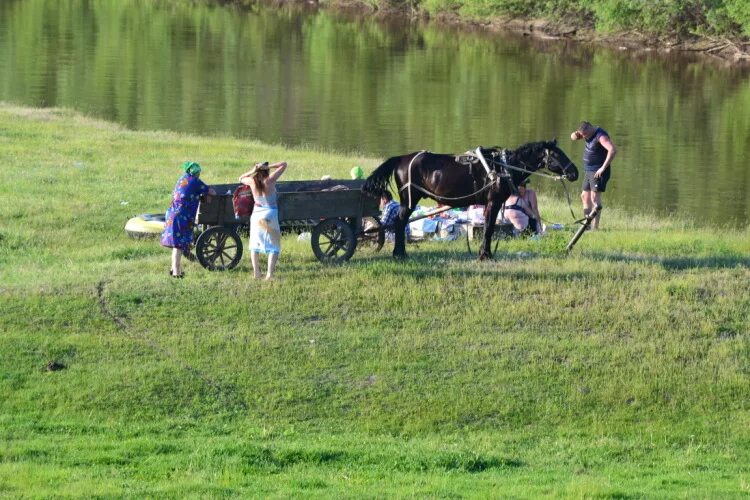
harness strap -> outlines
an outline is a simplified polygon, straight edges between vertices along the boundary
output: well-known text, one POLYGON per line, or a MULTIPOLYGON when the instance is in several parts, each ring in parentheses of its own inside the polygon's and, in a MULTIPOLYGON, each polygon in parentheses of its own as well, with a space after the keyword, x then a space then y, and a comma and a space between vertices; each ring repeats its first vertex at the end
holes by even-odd
POLYGON ((407 188, 409 189, 408 194, 408 200, 409 201, 408 205, 410 209, 412 205, 412 167, 416 159, 420 156, 427 152, 426 150, 422 150, 415 155, 410 162, 408 168, 408 175, 406 184, 400 188, 400 192, 401 191, 407 188))
POLYGON ((474 153, 481 163, 486 171, 488 177, 491 182, 495 182, 497 175, 495 171, 491 170, 485 158, 481 151, 481 147, 477 147, 474 153))
MULTIPOLYGON (((475 196, 492 187, 492 183, 487 183, 481 188, 473 193, 464 196, 456 197, 451 197, 441 196, 431 192, 420 186, 415 184, 409 188, 411 189, 415 189, 437 200, 438 201, 443 200, 450 201, 454 201, 466 199, 475 196)), ((401 190, 405 189, 408 185, 403 185, 401 190)))
POLYGON ((506 168, 511 166, 506 163, 507 155, 507 150, 503 149, 502 154, 503 162, 495 162, 500 164, 503 170, 504 174, 502 178, 508 186, 512 194, 517 195, 518 191, 516 184, 513 180, 512 175, 508 172, 506 168))
POLYGON ((508 151, 507 149, 502 149, 501 154, 501 162, 497 162, 503 167, 503 175, 509 178, 511 174, 506 170, 505 166, 509 164, 509 160, 507 159, 508 151))

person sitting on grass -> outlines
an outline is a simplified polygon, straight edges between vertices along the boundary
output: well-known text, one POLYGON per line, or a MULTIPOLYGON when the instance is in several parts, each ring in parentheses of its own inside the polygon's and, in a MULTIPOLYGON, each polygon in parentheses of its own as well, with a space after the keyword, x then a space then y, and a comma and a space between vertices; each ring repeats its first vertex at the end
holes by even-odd
POLYGON ((505 203, 504 213, 505 217, 514 227, 519 234, 528 233, 541 234, 541 219, 538 210, 538 203, 535 191, 526 187, 529 181, 526 178, 518 187, 518 193, 514 195, 509 196, 505 203))
MULTIPOLYGON (((395 241, 395 224, 398 218, 400 206, 400 204, 393 199, 393 197, 389 191, 384 191, 380 199, 381 216, 380 221, 381 225, 386 227, 385 232, 386 239, 390 242, 395 241)), ((405 227, 406 242, 410 240, 411 234, 408 222, 405 227)))

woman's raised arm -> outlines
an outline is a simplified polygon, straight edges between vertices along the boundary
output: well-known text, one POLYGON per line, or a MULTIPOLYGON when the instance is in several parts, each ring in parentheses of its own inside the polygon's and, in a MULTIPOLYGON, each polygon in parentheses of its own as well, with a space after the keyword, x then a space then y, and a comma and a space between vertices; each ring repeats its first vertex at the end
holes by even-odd
POLYGON ((284 161, 273 164, 269 167, 276 169, 269 176, 268 180, 273 182, 277 181, 279 177, 283 174, 286 169, 288 164, 284 161))

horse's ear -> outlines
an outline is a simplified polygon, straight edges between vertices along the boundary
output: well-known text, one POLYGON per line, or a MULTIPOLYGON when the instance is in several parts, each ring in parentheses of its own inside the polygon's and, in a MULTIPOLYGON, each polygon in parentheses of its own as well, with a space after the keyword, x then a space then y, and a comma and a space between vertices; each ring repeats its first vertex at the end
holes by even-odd
POLYGON ((555 136, 550 142, 551 142, 551 143, 555 148, 557 145, 557 140, 555 136))

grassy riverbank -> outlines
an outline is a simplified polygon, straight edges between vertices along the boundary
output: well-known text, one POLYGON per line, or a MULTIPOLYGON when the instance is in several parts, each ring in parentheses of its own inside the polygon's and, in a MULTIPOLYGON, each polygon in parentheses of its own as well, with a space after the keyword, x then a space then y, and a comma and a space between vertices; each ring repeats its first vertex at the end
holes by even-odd
MULTIPOLYGON (((289 159, 288 180, 344 175, 356 163, 371 171, 380 161, 229 139, 205 138, 160 132, 135 132, 66 111, 27 109, 0 104, 0 163, 5 166, 0 200, 0 495, 17 496, 169 495, 332 496, 740 496, 750 494, 750 233, 698 229, 678 220, 660 220, 608 207, 602 232, 586 235, 572 255, 563 254, 568 231, 537 241, 502 243, 494 262, 480 263, 465 254, 462 243, 422 243, 405 263, 362 251, 343 267, 322 268, 306 244, 286 238, 277 283, 252 282, 246 262, 235 272, 210 273, 188 263, 185 280, 168 279, 168 252, 153 241, 132 241, 123 234, 124 221, 133 214, 164 211, 181 162, 189 158, 203 163, 206 182, 230 182, 254 159, 289 159), (51 360, 66 366, 60 371, 45 370, 51 360)), ((543 216, 564 221, 566 207, 543 197, 543 216)))

